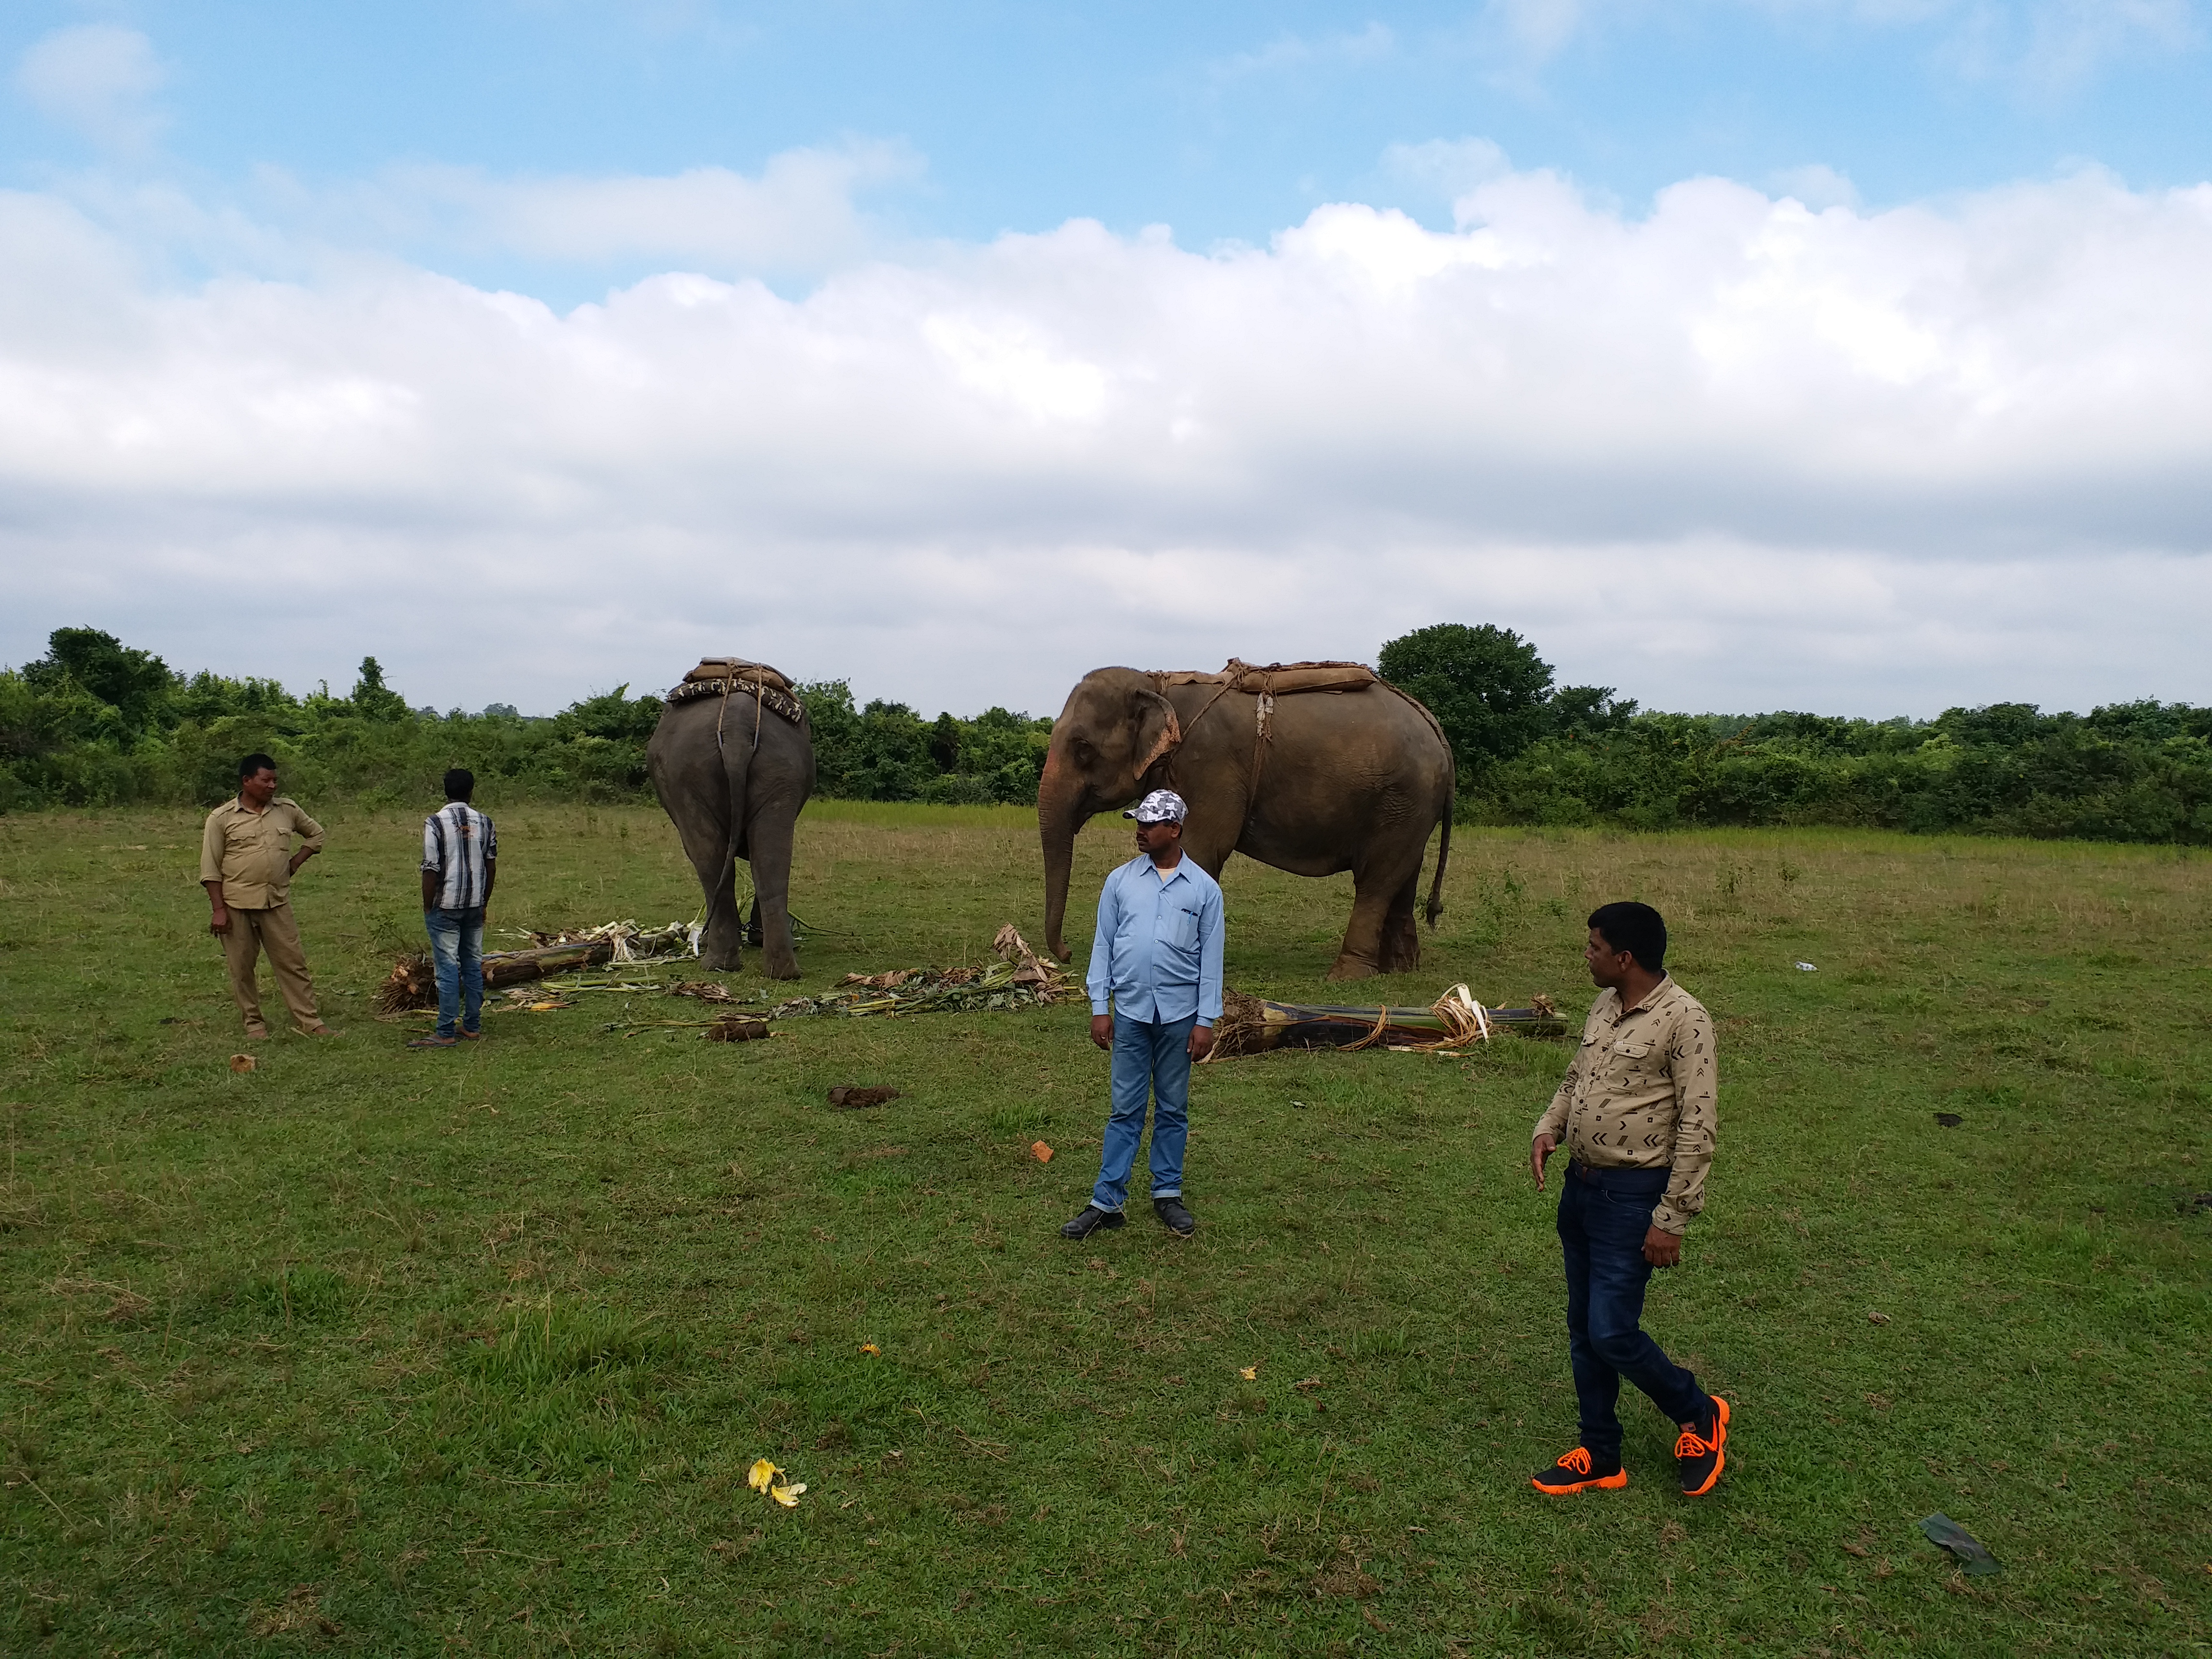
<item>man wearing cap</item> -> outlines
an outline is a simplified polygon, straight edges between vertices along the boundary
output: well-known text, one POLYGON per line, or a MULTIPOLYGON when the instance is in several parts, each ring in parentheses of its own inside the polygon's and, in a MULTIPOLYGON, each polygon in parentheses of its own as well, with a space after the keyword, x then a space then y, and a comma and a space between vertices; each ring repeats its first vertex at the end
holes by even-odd
POLYGON ((1127 1188, 1150 1103, 1152 1109, 1151 1191, 1157 1216, 1177 1237, 1190 1237, 1196 1223, 1182 1200, 1190 1068, 1209 1051, 1222 1009, 1223 899, 1217 883, 1182 852, 1181 839, 1187 804, 1175 792, 1157 789, 1123 815, 1135 820, 1139 855, 1109 875, 1102 891, 1086 985, 1092 1007, 1091 1041, 1111 1054, 1111 1111, 1103 1138, 1101 1173, 1088 1206, 1061 1228, 1063 1237, 1076 1240, 1123 1225, 1127 1188))
POLYGON ((212 904, 210 930, 223 945, 231 989, 250 1040, 268 1037, 258 989, 258 957, 265 951, 278 988, 301 1036, 331 1035, 320 1018, 289 896, 289 881, 306 860, 324 850, 325 830, 290 799, 277 794, 276 763, 258 751, 240 761, 238 795, 210 811, 204 827, 200 879, 212 904))

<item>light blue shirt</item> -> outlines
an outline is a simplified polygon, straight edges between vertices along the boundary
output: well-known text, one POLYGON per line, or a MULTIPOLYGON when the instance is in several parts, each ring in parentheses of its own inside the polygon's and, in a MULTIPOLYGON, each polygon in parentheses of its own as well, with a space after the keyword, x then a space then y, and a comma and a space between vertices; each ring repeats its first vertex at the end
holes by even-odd
POLYGON ((1192 1018, 1208 1029, 1222 1016, 1224 908, 1219 885, 1186 854, 1164 880, 1148 857, 1140 854, 1109 874, 1102 890, 1086 987, 1094 1014, 1106 1014, 1109 1005, 1122 1018, 1145 1023, 1170 1023, 1192 1018))

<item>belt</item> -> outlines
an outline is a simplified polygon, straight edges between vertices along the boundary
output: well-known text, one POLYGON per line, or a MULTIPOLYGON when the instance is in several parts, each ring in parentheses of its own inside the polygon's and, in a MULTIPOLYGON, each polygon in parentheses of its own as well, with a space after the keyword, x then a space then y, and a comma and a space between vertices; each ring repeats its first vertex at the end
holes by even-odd
POLYGON ((1571 1177, 1594 1186, 1633 1193, 1663 1193, 1672 1176, 1668 1167, 1592 1167, 1577 1161, 1571 1161, 1567 1168, 1571 1177))

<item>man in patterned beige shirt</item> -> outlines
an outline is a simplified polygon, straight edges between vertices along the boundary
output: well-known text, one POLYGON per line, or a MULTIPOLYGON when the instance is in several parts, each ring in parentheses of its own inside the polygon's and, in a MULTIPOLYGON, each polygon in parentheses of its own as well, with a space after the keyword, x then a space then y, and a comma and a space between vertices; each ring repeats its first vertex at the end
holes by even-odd
POLYGON ((301 866, 324 848, 325 830, 289 799, 276 794, 276 762, 258 752, 240 761, 239 794, 209 814, 204 831, 200 878, 211 902, 210 931, 223 945, 231 988, 250 1040, 267 1037, 257 984, 258 957, 265 949, 277 985, 300 1035, 321 1037, 331 1034, 318 1015, 313 991, 289 898, 289 881, 301 866), (295 834, 302 839, 296 852, 291 845, 295 834))
POLYGON ((1659 912, 1640 902, 1611 902, 1589 915, 1585 958, 1599 993, 1564 1081, 1534 1129, 1529 1166, 1540 1190, 1547 1158, 1564 1137, 1571 1156, 1557 1215, 1567 1279, 1571 1363, 1580 1408, 1580 1443, 1534 1478, 1536 1489, 1555 1495, 1626 1486, 1616 1407, 1620 1377, 1627 1376, 1680 1429, 1674 1448, 1680 1487, 1687 1497, 1710 1493, 1722 1475, 1730 1412, 1727 1401, 1709 1395, 1639 1327, 1650 1271, 1678 1264, 1687 1221, 1701 1211, 1716 1133, 1716 1053, 1711 1016, 1664 972, 1666 931, 1659 912))

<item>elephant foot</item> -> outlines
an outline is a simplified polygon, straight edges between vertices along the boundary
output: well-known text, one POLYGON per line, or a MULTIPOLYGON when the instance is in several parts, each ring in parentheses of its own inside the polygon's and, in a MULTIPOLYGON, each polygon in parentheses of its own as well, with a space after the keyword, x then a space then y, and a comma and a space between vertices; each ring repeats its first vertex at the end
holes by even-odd
POLYGON ((801 977, 801 970, 796 962, 785 964, 769 963, 764 966, 763 972, 765 977, 781 981, 793 981, 801 977))
POLYGON ((1341 955, 1333 965, 1326 978, 1331 981, 1357 980, 1375 976, 1379 970, 1373 963, 1341 955))
POLYGON ((742 956, 738 951, 720 951, 702 947, 700 961, 702 969, 715 972, 736 972, 742 967, 742 956))

